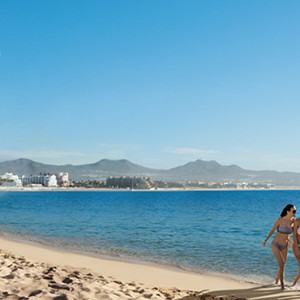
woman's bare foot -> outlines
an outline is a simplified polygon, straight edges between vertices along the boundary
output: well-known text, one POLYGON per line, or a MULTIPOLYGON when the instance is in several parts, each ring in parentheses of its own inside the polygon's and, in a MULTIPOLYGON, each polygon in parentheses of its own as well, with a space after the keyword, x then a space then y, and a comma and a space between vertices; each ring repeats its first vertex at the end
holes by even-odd
POLYGON ((296 278, 295 278, 293 283, 292 286, 295 286, 300 277, 300 273, 299 272, 296 278))

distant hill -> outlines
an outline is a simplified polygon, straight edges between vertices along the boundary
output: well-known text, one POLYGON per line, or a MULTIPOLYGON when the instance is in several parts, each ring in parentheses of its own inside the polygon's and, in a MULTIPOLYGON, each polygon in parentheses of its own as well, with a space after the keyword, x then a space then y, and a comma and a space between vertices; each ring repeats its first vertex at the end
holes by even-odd
POLYGON ((34 174, 49 173, 68 172, 73 180, 101 179, 105 179, 109 176, 153 176, 158 170, 148 168, 134 164, 129 161, 124 159, 120 160, 112 160, 104 159, 95 163, 75 166, 70 164, 66 165, 50 165, 37 162, 24 158, 15 160, 0 162, 0 174, 7 172, 11 172, 20 175, 25 175, 29 176, 34 174))
POLYGON ((300 173, 292 172, 282 172, 266 170, 261 171, 247 170, 235 165, 224 166, 215 161, 196 160, 196 161, 187 163, 187 164, 170 169, 166 171, 166 174, 175 181, 196 180, 221 182, 222 181, 229 181, 238 182, 244 181, 262 183, 272 183, 277 185, 290 186, 300 186, 300 173))
POLYGON ((245 170, 235 165, 225 166, 221 165, 215 161, 211 161, 195 160, 197 161, 187 163, 187 164, 173 168, 167 171, 168 175, 172 177, 174 180, 179 181, 184 180, 184 178, 189 178, 189 180, 217 181, 230 180, 236 180, 238 177, 240 181, 243 179, 245 170))
POLYGON ((15 160, 0 162, 0 174, 7 172, 11 172, 20 175, 27 175, 45 173, 69 172, 71 179, 76 180, 86 180, 90 179, 103 180, 110 176, 118 177, 121 176, 135 176, 140 177, 149 176, 159 180, 173 181, 177 182, 198 181, 202 181, 206 182, 211 181, 217 182, 226 181, 240 182, 242 181, 262 183, 271 183, 276 185, 289 186, 300 186, 300 173, 290 172, 282 172, 266 170, 262 171, 246 170, 236 165, 224 166, 215 161, 211 161, 197 160, 184 165, 165 170, 148 168, 135 164, 125 159, 119 160, 113 160, 103 159, 95 163, 82 165, 53 165, 40 163, 24 158, 15 160))

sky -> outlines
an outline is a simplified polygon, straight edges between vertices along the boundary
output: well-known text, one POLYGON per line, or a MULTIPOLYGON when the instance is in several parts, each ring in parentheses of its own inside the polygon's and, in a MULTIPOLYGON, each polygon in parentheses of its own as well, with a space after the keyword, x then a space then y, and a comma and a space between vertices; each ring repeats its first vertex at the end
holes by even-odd
POLYGON ((28 158, 39 162, 60 165, 93 163, 102 159, 127 159, 134 163, 152 168, 167 169, 200 159, 215 160, 223 165, 236 164, 243 168, 253 170, 271 170, 300 172, 300 98, 300 1, 256 0, 195 0, 109 0, 105 1, 47 0, 1 0, 0 5, 0 161, 22 158, 28 158))

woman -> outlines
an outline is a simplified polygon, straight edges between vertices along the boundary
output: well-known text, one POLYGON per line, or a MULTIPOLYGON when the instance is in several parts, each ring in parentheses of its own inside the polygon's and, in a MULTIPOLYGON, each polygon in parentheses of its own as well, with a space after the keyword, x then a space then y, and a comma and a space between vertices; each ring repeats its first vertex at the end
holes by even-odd
POLYGON ((296 208, 293 204, 288 204, 283 210, 279 219, 275 223, 269 234, 265 240, 262 246, 266 246, 268 240, 274 233, 277 229, 276 235, 271 245, 272 250, 275 257, 278 263, 278 274, 276 280, 277 284, 279 279, 282 290, 285 289, 284 282, 284 269, 287 259, 288 250, 290 245, 290 237, 293 232, 293 225, 295 218, 296 208))
POLYGON ((296 285, 296 284, 300 277, 300 218, 299 218, 295 220, 294 225, 294 231, 293 229, 294 235, 293 252, 297 261, 299 265, 299 270, 298 274, 294 280, 293 285, 293 286, 296 285))

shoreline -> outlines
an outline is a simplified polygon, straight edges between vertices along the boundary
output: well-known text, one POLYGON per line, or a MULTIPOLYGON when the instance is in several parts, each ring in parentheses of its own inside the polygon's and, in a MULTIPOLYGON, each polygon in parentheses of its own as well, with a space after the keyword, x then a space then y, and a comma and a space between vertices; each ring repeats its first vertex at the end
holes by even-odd
MULTIPOLYGON (((208 274, 202 274, 190 272, 160 265, 132 262, 95 257, 28 243, 12 240, 0 235, 0 259, 2 266, 0 270, 0 298, 1 292, 10 295, 18 290, 18 296, 28 297, 29 294, 38 293, 34 299, 113 299, 175 299, 198 300, 217 300, 220 296, 224 300, 265 299, 282 299, 288 297, 300 297, 300 292, 295 289, 289 288, 285 291, 281 291, 278 285, 262 285, 239 281, 229 278, 208 274), (64 295, 65 298, 55 298, 64 295)), ((8 299, 19 299, 4 296, 8 299)))
POLYGON ((166 265, 160 265, 155 263, 130 260, 106 256, 94 255, 87 253, 79 253, 57 248, 37 244, 31 241, 22 241, 4 236, 0 236, 0 249, 10 252, 16 255, 24 256, 29 259, 44 263, 55 264, 62 266, 66 265, 78 268, 85 268, 91 270, 104 276, 111 276, 121 280, 141 282, 145 284, 172 288, 170 287, 199 291, 205 289, 198 283, 203 281, 207 282, 205 288, 210 290, 217 284, 220 288, 232 287, 230 288, 251 287, 259 285, 257 284, 243 281, 224 276, 198 273, 166 265))
POLYGON ((244 192, 251 191, 294 191, 300 190, 300 186, 290 186, 292 187, 285 186, 281 186, 269 188, 239 188, 213 188, 209 189, 205 188, 174 188, 152 189, 149 190, 145 189, 133 189, 135 190, 127 189, 123 189, 101 188, 74 188, 70 187, 66 188, 60 187, 55 188, 49 187, 24 187, 20 188, 12 187, 0 187, 0 192, 44 192, 42 191, 49 192, 72 192, 76 191, 81 192, 91 192, 95 191, 102 192, 100 191, 107 192, 181 192, 206 191, 204 192, 211 191, 246 191, 244 192))
POLYGON ((264 278, 257 278, 243 277, 233 273, 223 273, 205 269, 202 270, 185 267, 167 261, 163 261, 147 259, 131 256, 124 256, 114 255, 111 253, 103 253, 87 249, 81 249, 74 247, 69 247, 62 244, 53 246, 50 241, 41 240, 28 235, 22 235, 6 232, 0 232, 0 245, 4 245, 3 241, 10 243, 15 243, 21 246, 28 246, 40 249, 49 250, 55 252, 81 256, 97 260, 97 259, 115 263, 124 263, 126 264, 157 268, 171 271, 171 272, 191 274, 195 276, 202 276, 213 279, 218 278, 223 279, 226 281, 234 282, 244 284, 242 283, 253 285, 263 285, 269 282, 264 278))

